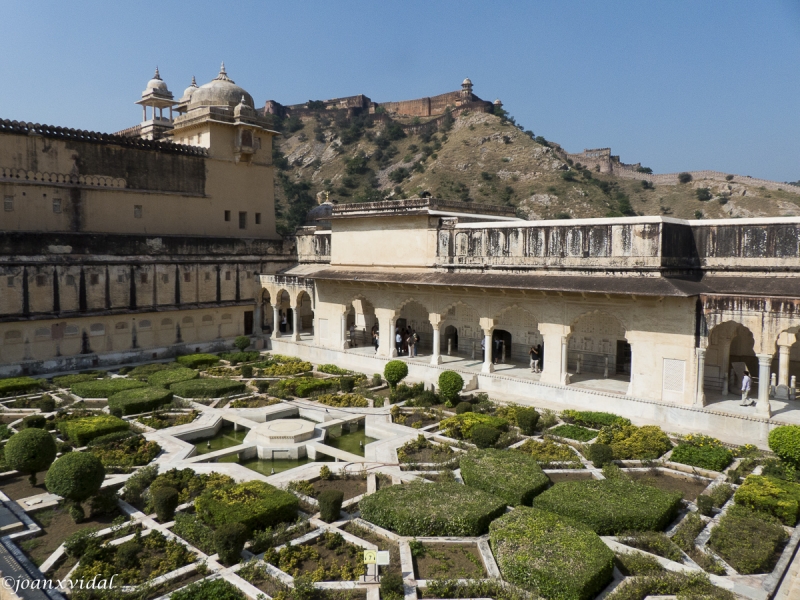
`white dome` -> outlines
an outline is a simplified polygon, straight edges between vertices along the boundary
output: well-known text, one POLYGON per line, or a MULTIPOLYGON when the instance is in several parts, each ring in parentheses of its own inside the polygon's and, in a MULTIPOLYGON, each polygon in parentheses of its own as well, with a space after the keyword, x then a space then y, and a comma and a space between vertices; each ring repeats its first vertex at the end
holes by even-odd
POLYGON ((254 106, 252 96, 245 90, 236 84, 228 77, 223 63, 219 74, 214 80, 201 86, 191 93, 191 104, 224 105, 226 104, 232 107, 237 106, 241 102, 252 108, 254 106))
POLYGON ((462 83, 462 85, 472 85, 472 83, 470 79, 469 78, 465 78, 462 83))
POLYGON ((158 67, 157 67, 153 78, 148 81, 145 92, 143 93, 155 92, 169 93, 167 85, 161 78, 159 72, 158 67))
POLYGON ((180 102, 185 102, 189 100, 194 92, 198 89, 195 78, 193 75, 191 84, 184 92, 180 102))

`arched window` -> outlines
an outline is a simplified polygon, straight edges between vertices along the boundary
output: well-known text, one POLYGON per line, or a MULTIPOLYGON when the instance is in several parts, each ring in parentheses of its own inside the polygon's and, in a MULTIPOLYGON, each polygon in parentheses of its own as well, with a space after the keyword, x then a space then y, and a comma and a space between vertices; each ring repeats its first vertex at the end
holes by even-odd
POLYGON ((194 322, 192 317, 186 316, 187 317, 183 317, 182 322, 183 325, 193 326, 194 322))
POLYGON ((161 320, 161 327, 164 328, 168 328, 172 327, 173 323, 171 319, 167 318, 161 320))
POLYGON ((230 314, 227 313, 222 315, 222 320, 224 321, 228 321, 232 320, 231 314, 230 314))
POLYGON ((103 335, 105 334, 105 326, 100 323, 95 323, 90 326, 90 335, 94 336, 103 335))
POLYGON ((4 336, 4 341, 7 343, 18 343, 22 341, 22 335, 21 331, 17 330, 12 330, 6 332, 4 336))
POLYGON ((204 315, 202 318, 203 325, 204 324, 212 324, 213 322, 213 316, 211 315, 204 315))
POLYGON ((150 329, 151 327, 151 321, 147 320, 143 320, 139 322, 139 329, 143 330, 146 329, 150 329))
POLYGON ((115 325, 115 330, 125 330, 128 328, 128 324, 125 322, 117 322, 115 325))
POLYGON ((65 336, 74 336, 78 335, 79 331, 79 327, 76 325, 67 325, 65 329, 65 336))
POLYGON ((43 339, 45 338, 49 339, 51 336, 51 332, 50 328, 46 327, 40 327, 35 329, 35 337, 39 339, 43 339))

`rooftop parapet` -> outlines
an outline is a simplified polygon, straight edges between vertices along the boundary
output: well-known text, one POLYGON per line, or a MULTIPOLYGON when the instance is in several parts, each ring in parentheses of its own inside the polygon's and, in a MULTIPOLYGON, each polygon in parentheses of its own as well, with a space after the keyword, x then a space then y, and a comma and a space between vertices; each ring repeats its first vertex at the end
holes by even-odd
POLYGON ((508 220, 522 222, 515 215, 515 208, 490 205, 476 205, 469 203, 449 201, 426 197, 418 197, 409 199, 363 203, 354 203, 333 205, 331 219, 344 218, 419 215, 477 217, 489 220, 508 220))

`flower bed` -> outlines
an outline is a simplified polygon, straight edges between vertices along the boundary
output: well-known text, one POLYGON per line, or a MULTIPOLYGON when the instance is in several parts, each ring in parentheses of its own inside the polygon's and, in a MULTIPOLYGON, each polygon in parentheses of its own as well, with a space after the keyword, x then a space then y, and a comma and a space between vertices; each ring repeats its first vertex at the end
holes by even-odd
POLYGON ((287 363, 281 363, 268 366, 259 370, 260 376, 289 376, 312 371, 314 366, 308 362, 289 362, 287 363))
POLYGON ((323 379, 311 377, 298 377, 296 378, 286 379, 275 382, 261 381, 256 382, 256 387, 263 393, 268 393, 273 396, 284 399, 294 396, 304 398, 309 396, 315 392, 324 391, 339 387, 339 382, 337 378, 323 379))
POLYGON ((227 487, 233 484, 234 480, 229 476, 214 472, 209 474, 197 473, 189 468, 179 470, 173 468, 157 476, 150 486, 150 496, 160 487, 174 487, 179 493, 179 502, 184 503, 188 502, 207 490, 227 487))
POLYGON ((563 424, 549 429, 547 433, 561 437, 572 439, 583 442, 587 442, 597 436, 598 432, 586 428, 578 425, 567 424, 563 424))
POLYGON ((460 458, 461 475, 466 485, 492 494, 512 505, 530 504, 534 497, 545 490, 551 484, 549 479, 532 456, 517 452, 489 449, 470 452, 460 458))
POLYGON ((183 381, 193 380, 199 377, 199 371, 183 367, 177 368, 165 369, 158 371, 147 377, 147 382, 152 386, 158 386, 168 388, 171 384, 183 381))
POLYGON ((214 533, 213 529, 201 521, 195 514, 191 514, 179 512, 175 516, 175 524, 172 528, 173 532, 192 545, 205 553, 210 555, 216 553, 214 541, 214 533))
POLYGON ((176 358, 176 362, 185 367, 193 369, 210 366, 218 363, 220 359, 215 355, 203 353, 195 354, 180 356, 176 358))
POLYGON ((345 394, 326 394, 313 398, 318 402, 325 405, 335 407, 368 407, 369 403, 367 399, 360 395, 347 393, 345 394))
POLYGON ((399 463, 439 463, 443 466, 452 462, 455 467, 456 453, 449 445, 441 445, 435 444, 420 434, 416 439, 408 442, 396 450, 399 463))
POLYGON ((667 492, 628 480, 620 478, 616 479, 593 480, 558 483, 548 490, 536 497, 533 502, 534 507, 550 511, 583 522, 601 535, 614 535, 627 531, 659 531, 664 529, 676 515, 681 501, 681 494, 667 492))
POLYGON ((534 440, 527 440, 517 451, 530 454, 542 468, 555 467, 558 462, 557 468, 569 468, 582 469, 583 465, 576 453, 569 447, 555 442, 551 440, 544 440, 542 443, 534 440))
POLYGON ((161 387, 145 387, 141 388, 130 389, 116 393, 109 397, 108 404, 109 408, 113 410, 119 410, 124 415, 138 414, 151 411, 158 407, 168 403, 172 400, 173 392, 161 387))
POLYGON ((745 506, 735 505, 729 509, 721 519, 718 525, 711 530, 709 545, 715 551, 729 564, 741 574, 770 573, 778 559, 780 551, 788 536, 782 526, 774 519, 764 518, 761 514, 748 510, 745 506))
POLYGON ((670 460, 674 462, 680 463, 720 472, 724 470, 733 460, 733 455, 731 451, 724 447, 718 439, 709 436, 689 434, 676 446, 671 455, 670 460))
POLYGON ((671 449, 672 445, 667 435, 657 426, 645 426, 639 427, 629 424, 618 424, 603 427, 597 437, 597 442, 611 446, 614 458, 618 460, 640 459, 645 460, 650 460, 658 458, 671 449))
POLYGON ((176 415, 157 413, 151 416, 142 416, 137 418, 138 422, 157 430, 190 423, 194 421, 200 413, 193 409, 192 411, 176 415))
POLYGON ((274 565, 294 577, 307 574, 312 582, 325 581, 352 581, 357 579, 367 571, 363 562, 363 548, 346 542, 339 532, 326 532, 307 544, 286 545, 280 551, 270 548, 264 554, 264 560, 274 565))
POLYGON ((404 536, 477 536, 485 533, 491 521, 505 512, 505 502, 488 493, 455 483, 431 483, 413 482, 407 485, 398 485, 385 488, 363 498, 359 503, 363 519, 404 536))
POLYGON ((500 570, 505 579, 544 597, 562 600, 591 600, 612 580, 614 555, 595 532, 584 525, 549 512, 525 507, 520 507, 490 524, 490 542, 500 570))
POLYGON ((244 391, 246 387, 246 383, 239 381, 235 381, 228 379, 217 379, 206 378, 202 379, 197 379, 175 383, 170 385, 170 389, 177 395, 186 398, 213 398, 220 397, 226 394, 238 393, 244 391))
POLYGON ((83 398, 107 398, 115 394, 126 390, 147 387, 146 383, 134 380, 121 378, 105 379, 76 383, 70 386, 70 390, 75 394, 83 398))
POLYGON ((95 444, 96 440, 91 443, 90 452, 100 458, 107 472, 130 472, 134 466, 144 466, 153 460, 161 451, 160 445, 153 441, 147 441, 142 435, 130 435, 126 437, 122 437, 126 432, 120 432, 111 436, 120 435, 119 439, 110 439, 106 443, 95 444))
POLYGON ((213 527, 235 522, 242 523, 252 530, 270 527, 282 522, 292 521, 296 518, 299 501, 297 497, 290 493, 260 481, 248 481, 237 485, 207 490, 200 495, 195 502, 198 517, 213 527))
POLYGON ((736 503, 747 507, 753 510, 770 515, 778 519, 784 524, 791 527, 795 526, 800 515, 800 484, 782 480, 775 477, 753 475, 749 475, 735 493, 734 499, 736 503))
POLYGON ((473 428, 479 425, 486 425, 502 431, 508 431, 508 421, 505 419, 484 414, 470 412, 454 416, 443 420, 440 424, 441 429, 448 437, 452 437, 456 439, 470 439, 473 428))
POLYGON ((57 424, 58 430, 72 442, 79 446, 84 446, 93 439, 97 437, 115 432, 128 430, 130 426, 128 422, 110 415, 97 415, 62 421, 57 424))

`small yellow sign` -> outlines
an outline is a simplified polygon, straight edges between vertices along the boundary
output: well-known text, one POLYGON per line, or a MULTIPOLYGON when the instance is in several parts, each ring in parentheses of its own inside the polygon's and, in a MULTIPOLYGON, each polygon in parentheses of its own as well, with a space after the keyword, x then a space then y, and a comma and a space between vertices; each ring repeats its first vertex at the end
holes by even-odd
POLYGON ((364 550, 364 564, 377 564, 377 551, 373 550, 364 550))

